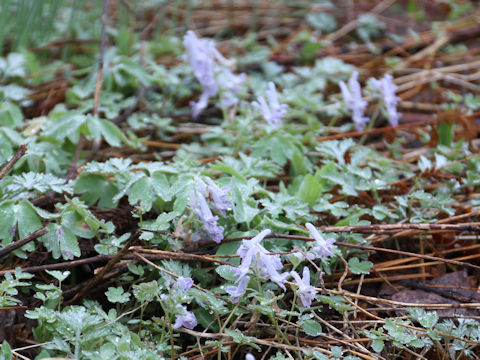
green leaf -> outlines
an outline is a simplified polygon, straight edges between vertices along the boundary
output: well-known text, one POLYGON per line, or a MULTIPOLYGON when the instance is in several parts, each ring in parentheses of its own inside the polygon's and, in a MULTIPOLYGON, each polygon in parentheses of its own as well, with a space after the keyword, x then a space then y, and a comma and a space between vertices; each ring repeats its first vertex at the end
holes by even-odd
POLYGON ((106 142, 110 145, 114 147, 119 147, 122 143, 127 143, 128 141, 124 134, 122 132, 115 124, 110 121, 102 119, 99 119, 99 127, 102 134, 106 142))
POLYGON ((98 207, 102 209, 108 209, 115 208, 119 202, 113 201, 113 197, 118 193, 118 189, 102 175, 98 174, 86 174, 81 174, 75 184, 74 189, 76 193, 84 194, 79 198, 90 206, 96 204, 98 200, 98 207))
POLYGON ((219 332, 219 327, 217 321, 214 321, 214 315, 210 312, 203 308, 199 308, 195 313, 195 317, 197 318, 198 323, 204 327, 204 328, 208 328, 215 332, 219 332))
POLYGON ((11 360, 13 356, 11 348, 8 342, 4 340, 0 349, 0 360, 11 360))
POLYGON ((437 312, 434 311, 428 312, 421 308, 407 308, 407 310, 410 316, 421 324, 424 328, 428 329, 432 329, 437 323, 439 319, 437 312))
POLYGON ((332 346, 330 350, 332 354, 332 356, 336 358, 340 358, 342 356, 343 352, 341 348, 337 346, 332 346))
POLYGON ((454 137, 453 127, 453 123, 449 123, 445 121, 442 121, 439 125, 437 131, 438 131, 439 141, 440 144, 445 146, 450 147, 453 139, 454 137))
POLYGON ((382 352, 382 351, 384 347, 384 341, 381 339, 374 339, 371 344, 373 350, 378 353, 382 352))
POLYGON ((106 295, 108 300, 113 303, 124 303, 128 302, 130 297, 130 293, 125 293, 123 288, 119 286, 120 287, 109 287, 107 292, 105 292, 105 296, 106 295))
POLYGON ((238 344, 247 345, 248 345, 258 350, 262 349, 255 343, 254 344, 255 337, 247 336, 245 335, 237 329, 233 330, 229 329, 226 329, 225 331, 227 335, 231 336, 233 341, 238 344))
POLYGON ((136 182, 130 189, 128 198, 130 205, 135 206, 140 205, 140 211, 143 213, 150 211, 153 202, 155 198, 152 181, 150 177, 143 177, 136 182))
POLYGON ((220 275, 220 276, 228 281, 232 282, 236 281, 237 277, 235 273, 234 272, 232 267, 228 265, 221 265, 215 268, 216 273, 220 275))
POLYGON ((49 271, 51 270, 45 270, 48 274, 55 278, 60 282, 62 282, 70 275, 70 271, 65 271, 63 272, 55 270, 49 271))
POLYGON ((317 321, 309 319, 311 320, 307 320, 302 323, 302 328, 305 332, 306 334, 310 336, 315 336, 313 337, 320 335, 322 332, 322 327, 317 321))
POLYGON ((248 197, 250 194, 250 190, 248 186, 246 186, 236 179, 233 179, 232 182, 231 194, 232 194, 234 218, 238 223, 249 223, 260 211, 254 204, 256 205, 254 200, 249 200, 248 197))
POLYGON ((56 224, 50 224, 48 227, 50 232, 40 238, 40 239, 44 244, 48 251, 51 251, 54 258, 57 259, 61 256, 65 259, 70 260, 81 255, 81 254, 77 239, 71 230, 60 225, 56 224))
POLYGON ((214 170, 229 174, 235 177, 241 181, 245 184, 247 184, 247 179, 231 166, 226 164, 222 162, 218 162, 213 165, 210 167, 214 170))
POLYGON ((15 229, 16 222, 14 208, 14 201, 6 201, 0 204, 0 238, 2 241, 2 245, 6 246, 10 244, 15 234, 16 228, 15 229))
POLYGON ((12 103, 7 101, 7 102, 0 103, 0 127, 15 128, 19 127, 23 125, 23 115, 21 109, 16 105, 12 103))
POLYGON ((25 200, 17 204, 14 210, 18 224, 19 237, 23 238, 42 227, 42 224, 32 204, 25 200))
POLYGON ((369 269, 373 266, 373 263, 369 261, 361 261, 356 257, 352 257, 348 262, 348 266, 350 271, 355 274, 367 274, 369 273, 369 269))
POLYGON ((309 204, 309 206, 313 206, 315 202, 320 196, 322 192, 322 187, 320 183, 316 179, 312 174, 306 174, 301 183, 297 192, 297 196, 301 198, 301 199, 309 204))

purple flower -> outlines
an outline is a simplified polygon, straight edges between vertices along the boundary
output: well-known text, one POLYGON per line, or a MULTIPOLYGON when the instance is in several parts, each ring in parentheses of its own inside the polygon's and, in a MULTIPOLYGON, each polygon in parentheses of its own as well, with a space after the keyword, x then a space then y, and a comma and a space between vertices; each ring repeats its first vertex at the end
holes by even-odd
POLYGON ((223 215, 225 215, 225 210, 229 209, 232 205, 232 203, 227 197, 227 195, 230 190, 230 186, 225 186, 221 188, 211 179, 207 177, 206 180, 208 184, 208 190, 214 203, 214 208, 218 211, 223 215))
POLYGON ((265 92, 269 103, 261 96, 258 97, 258 102, 252 102, 252 106, 260 111, 265 121, 271 126, 276 129, 282 124, 282 118, 285 114, 287 110, 288 106, 287 104, 279 104, 276 90, 275 86, 273 82, 268 82, 268 90, 265 92))
POLYGON ((310 223, 306 223, 305 225, 309 231, 311 235, 315 240, 316 243, 312 250, 317 253, 319 257, 323 258, 326 257, 333 256, 333 245, 336 241, 332 238, 325 240, 315 227, 310 223))
POLYGON ((220 243, 223 238, 223 234, 224 228, 217 225, 218 216, 213 216, 213 215, 203 195, 197 192, 193 192, 191 195, 191 205, 202 221, 204 230, 208 233, 211 239, 218 243, 220 243))
POLYGON ((193 329, 197 324, 197 320, 194 314, 193 313, 186 310, 186 307, 179 304, 177 304, 176 308, 181 310, 179 314, 176 314, 176 320, 173 326, 174 329, 177 329, 183 326, 184 327, 189 329, 193 329))
POLYGON ((233 302, 234 303, 238 302, 239 298, 246 292, 246 287, 249 281, 250 281, 250 277, 249 276, 245 276, 243 277, 242 277, 238 285, 239 286, 228 286, 226 290, 229 295, 233 297, 232 303, 233 302))
POLYGON ((178 288, 184 291, 186 291, 191 288, 193 284, 193 280, 189 277, 185 278, 186 277, 179 276, 177 279, 176 284, 178 288))
POLYGON ((314 297, 317 292, 315 288, 310 285, 310 273, 308 268, 304 266, 303 272, 303 276, 301 279, 296 271, 291 271, 291 274, 295 280, 298 286, 297 293, 303 306, 308 307, 310 306, 314 297))
POLYGON ((233 270, 237 276, 237 283, 241 281, 243 277, 250 273, 250 266, 255 265, 261 277, 274 282, 285 291, 284 283, 289 273, 277 273, 283 267, 279 255, 269 255, 267 251, 259 242, 272 232, 267 228, 250 240, 243 240, 242 244, 237 251, 237 253, 242 260, 241 265, 233 270))
POLYGON ((360 85, 357 80, 358 76, 358 72, 353 72, 348 82, 348 86, 342 81, 339 83, 344 101, 351 111, 352 113, 352 117, 358 131, 361 131, 364 124, 370 120, 364 116, 364 112, 367 106, 367 102, 362 99, 361 89, 360 85))
POLYGON ((398 126, 398 121, 401 116, 402 115, 398 113, 396 108, 397 104, 401 99, 395 95, 397 87, 393 82, 393 78, 390 74, 385 74, 384 77, 379 80, 372 78, 370 80, 373 88, 380 92, 380 98, 382 102, 388 120, 391 126, 398 126))
POLYGON ((234 61, 228 60, 216 49, 213 41, 205 39, 199 39, 193 31, 188 31, 184 37, 183 43, 186 51, 186 57, 194 71, 194 75, 203 87, 203 91, 198 102, 191 102, 193 117, 197 117, 208 105, 209 98, 217 95, 221 87, 224 91, 225 95, 224 106, 231 106, 235 103, 234 94, 238 92, 239 86, 246 79, 244 74, 236 76, 226 67, 234 66, 234 61))

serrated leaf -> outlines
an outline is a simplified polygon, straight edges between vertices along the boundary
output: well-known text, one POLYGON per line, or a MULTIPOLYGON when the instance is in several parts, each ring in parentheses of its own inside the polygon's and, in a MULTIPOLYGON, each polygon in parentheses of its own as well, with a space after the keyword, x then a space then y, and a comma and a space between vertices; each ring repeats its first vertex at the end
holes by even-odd
POLYGON ((75 192, 78 193, 83 194, 80 199, 90 206, 96 204, 98 200, 98 207, 102 209, 109 209, 117 207, 118 202, 113 201, 113 197, 118 193, 118 189, 109 181, 103 176, 99 174, 82 174, 77 180, 74 187, 75 192))
POLYGON ((247 336, 245 335, 237 329, 233 330, 229 329, 226 329, 225 331, 227 335, 231 336, 233 341, 238 344, 247 345, 248 345, 260 351, 260 347, 255 343, 254 344, 255 337, 247 336))
POLYGON ((237 277, 235 273, 234 272, 232 267, 228 265, 221 265, 217 267, 216 268, 215 270, 217 274, 218 274, 223 278, 228 281, 233 282, 237 280, 237 277))
POLYGON ((311 320, 307 320, 302 323, 302 328, 305 332, 306 334, 310 336, 315 336, 313 337, 320 335, 322 332, 322 327, 317 321, 309 319, 311 320))
POLYGON ((381 339, 373 339, 371 345, 373 350, 378 353, 381 353, 384 347, 384 341, 381 339))
POLYGON ((105 296, 106 295, 108 300, 113 303, 124 303, 128 302, 130 297, 130 293, 125 293, 123 288, 119 286, 120 287, 109 287, 107 292, 105 292, 105 296))
POLYGON ((349 259, 348 264, 349 269, 352 273, 357 274, 367 274, 369 273, 369 269, 373 266, 373 263, 369 261, 361 261, 356 257, 352 257, 354 258, 349 259))

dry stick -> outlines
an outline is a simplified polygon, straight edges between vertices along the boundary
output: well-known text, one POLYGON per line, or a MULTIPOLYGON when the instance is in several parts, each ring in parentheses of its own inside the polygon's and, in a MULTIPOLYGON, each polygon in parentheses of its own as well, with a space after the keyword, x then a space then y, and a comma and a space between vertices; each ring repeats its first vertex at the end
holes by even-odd
MULTIPOLYGON (((166 260, 173 259, 185 261, 198 261, 210 263, 213 262, 225 265, 236 266, 228 262, 214 258, 200 255, 181 253, 170 251, 160 251, 130 248, 144 255, 147 259, 154 260, 166 260)), ((108 261, 112 259, 115 255, 97 255, 97 256, 81 259, 58 263, 41 265, 22 268, 23 271, 28 272, 39 272, 47 270, 62 269, 69 268, 81 265, 100 262, 108 261)), ((128 254, 123 257, 123 260, 137 259, 136 255, 128 254)), ((0 276, 9 273, 14 273, 14 269, 0 271, 0 276)), ((235 257, 236 255, 229 257, 235 257)))
MULTIPOLYGON (((73 267, 80 265, 93 263, 98 262, 105 261, 113 257, 111 256, 99 255, 93 257, 64 262, 51 264, 39 265, 38 266, 22 267, 22 271, 27 272, 38 272, 42 271, 49 270, 63 269, 73 267)), ((4 270, 0 271, 0 277, 8 273, 14 273, 15 271, 13 268, 8 270, 4 270)))
MULTIPOLYGON (((108 8, 109 0, 103 0, 103 6, 101 20, 101 46, 99 59, 99 63, 97 71, 97 75, 94 93, 94 101, 92 113, 94 117, 98 115, 98 110, 99 106, 101 89, 103 74, 104 58, 106 43, 106 24, 108 13, 108 8)), ((69 170, 67 174, 67 181, 76 177, 76 170, 78 161, 85 142, 85 138, 82 133, 76 148, 75 154, 73 159, 69 170)))
POLYGON ((9 253, 38 238, 39 237, 44 235, 49 232, 49 231, 48 227, 43 227, 31 233, 22 239, 17 241, 10 245, 0 250, 0 257, 1 257, 9 253))
POLYGON ((223 265, 236 266, 229 262, 202 255, 190 254, 176 252, 151 249, 135 248, 130 249, 133 250, 137 253, 148 254, 158 255, 162 255, 166 258, 172 259, 173 258, 181 260, 194 261, 211 262, 215 262, 223 265))
POLYGON ((9 171, 13 166, 25 153, 27 149, 26 145, 21 145, 17 151, 13 156, 7 163, 0 171, 0 179, 1 179, 6 176, 9 171))
POLYGON ((84 288, 71 299, 67 302, 69 305, 73 303, 99 282, 108 271, 117 263, 121 260, 128 251, 132 243, 139 237, 139 233, 137 232, 129 238, 124 246, 107 264, 84 288))
POLYGON ((437 123, 439 121, 436 119, 432 119, 430 120, 422 121, 402 124, 397 126, 388 126, 380 128, 368 129, 360 131, 356 131, 345 133, 324 136, 316 139, 317 142, 321 142, 329 140, 336 140, 348 138, 359 137, 365 135, 379 134, 384 133, 389 131, 393 131, 403 129, 410 129, 414 126, 424 126, 437 123))

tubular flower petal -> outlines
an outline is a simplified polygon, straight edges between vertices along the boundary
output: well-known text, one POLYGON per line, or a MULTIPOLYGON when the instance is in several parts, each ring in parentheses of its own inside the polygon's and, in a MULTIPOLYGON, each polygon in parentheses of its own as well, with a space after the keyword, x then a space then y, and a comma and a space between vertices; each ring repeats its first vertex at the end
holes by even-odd
POLYGON ((234 65, 234 61, 228 60, 216 49, 213 41, 205 39, 199 39, 193 31, 188 31, 184 37, 183 42, 186 51, 185 56, 193 69, 195 77, 203 87, 203 91, 198 102, 191 102, 193 118, 196 118, 208 105, 210 97, 216 96, 220 89, 224 90, 222 95, 224 106, 231 106, 236 103, 235 94, 239 91, 239 87, 245 79, 244 73, 236 77, 227 67, 234 65))
POLYGON ((398 126, 398 121, 401 116, 402 115, 398 113, 396 108, 397 104, 401 99, 395 95, 397 87, 393 82, 393 78, 390 74, 385 74, 384 77, 379 80, 372 78, 370 80, 373 88, 380 92, 380 99, 382 102, 388 120, 391 126, 398 126))
POLYGON ((241 265, 233 270, 237 276, 237 283, 241 281, 247 274, 251 272, 250 268, 252 264, 257 268, 260 276, 266 279, 274 282, 280 287, 285 290, 284 282, 288 276, 288 273, 277 273, 283 267, 279 255, 269 255, 267 251, 259 242, 272 232, 267 228, 250 240, 243 240, 242 244, 237 251, 237 253, 242 260, 241 265))
POLYGON ((232 205, 232 203, 227 197, 227 195, 230 190, 230 186, 225 186, 221 188, 211 179, 207 177, 206 180, 208 184, 208 191, 213 201, 215 210, 219 211, 223 215, 225 215, 225 210, 229 209, 232 205))
POLYGON ((218 216, 213 216, 213 215, 203 195, 200 193, 193 192, 191 195, 191 205, 200 218, 203 223, 203 228, 215 242, 220 243, 223 238, 223 234, 224 228, 217 225, 218 216))
POLYGON ((191 288, 193 284, 193 280, 189 277, 186 278, 181 276, 177 278, 176 284, 179 289, 186 291, 191 288))
POLYGON ((301 279, 297 272, 293 271, 291 273, 296 282, 298 286, 297 293, 303 306, 308 307, 310 306, 314 297, 317 292, 315 288, 310 285, 310 273, 308 268, 304 266, 303 275, 301 279))
POLYGON ((269 103, 261 96, 258 97, 258 102, 252 102, 252 106, 260 111, 262 116, 267 123, 271 126, 276 129, 282 124, 282 118, 285 114, 287 110, 288 106, 287 104, 279 104, 279 103, 275 86, 273 82, 268 82, 268 90, 265 92, 269 103))
POLYGON ((362 99, 361 89, 360 85, 357 80, 358 76, 358 72, 354 72, 351 76, 348 82, 348 86, 342 81, 339 83, 344 101, 352 113, 352 118, 355 124, 358 131, 362 130, 364 124, 370 120, 366 117, 364 117, 364 112, 367 106, 367 102, 362 99))
POLYGON ((176 320, 173 326, 171 326, 175 329, 179 329, 177 328, 184 327, 189 329, 193 329, 197 324, 197 320, 195 316, 192 312, 187 311, 185 306, 179 304, 175 307, 182 310, 181 313, 176 315, 176 320))
POLYGON ((233 302, 234 303, 238 302, 239 298, 246 292, 246 287, 249 281, 250 281, 250 277, 248 276, 244 276, 240 281, 238 285, 239 286, 228 286, 226 290, 229 295, 233 297, 232 303, 233 302))
POLYGON ((305 225, 309 231, 311 235, 315 240, 316 243, 312 250, 317 253, 319 257, 323 258, 326 257, 333 256, 333 245, 336 241, 332 238, 325 240, 323 237, 314 226, 310 223, 306 223, 305 225))

